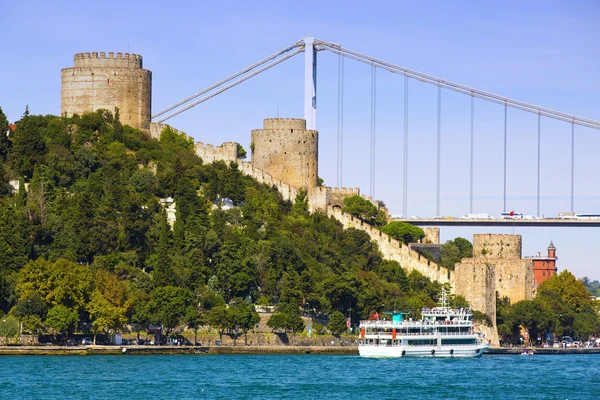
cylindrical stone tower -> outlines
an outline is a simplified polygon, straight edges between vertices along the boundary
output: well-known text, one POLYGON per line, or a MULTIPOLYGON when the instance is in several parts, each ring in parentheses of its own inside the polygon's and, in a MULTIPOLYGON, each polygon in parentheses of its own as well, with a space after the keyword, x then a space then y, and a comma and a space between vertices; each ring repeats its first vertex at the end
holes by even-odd
POLYGON ((137 128, 149 129, 151 114, 151 88, 152 72, 142 68, 142 56, 135 54, 110 52, 107 57, 105 52, 95 53, 79 53, 74 55, 74 68, 66 68, 61 71, 62 78, 61 91, 61 114, 69 116, 99 109, 106 109, 113 112, 115 107, 119 109, 121 123, 137 128))
POLYGON ((306 121, 302 119, 273 118, 264 120, 264 129, 252 130, 252 164, 255 168, 259 168, 273 177, 293 187, 310 190, 317 185, 318 171, 318 132, 314 130, 306 130, 306 121))

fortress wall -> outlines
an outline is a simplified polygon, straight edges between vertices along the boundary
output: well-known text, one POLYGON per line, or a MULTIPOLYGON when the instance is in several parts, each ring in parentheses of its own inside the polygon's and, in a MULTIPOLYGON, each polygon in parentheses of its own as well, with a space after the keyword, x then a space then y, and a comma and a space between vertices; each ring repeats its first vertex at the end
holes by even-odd
POLYGON ((472 309, 480 311, 486 314, 495 320, 496 310, 495 304, 496 280, 496 271, 494 266, 489 264, 476 262, 474 259, 464 259, 462 262, 455 265, 455 278, 454 285, 456 294, 462 295, 469 303, 472 309))
POLYGON ((289 185, 273 177, 269 174, 258 168, 256 168, 249 162, 244 162, 240 159, 237 159, 238 167, 243 174, 253 177, 257 182, 266 184, 276 188, 281 193, 284 200, 293 202, 296 198, 299 192, 299 189, 289 185))
POLYGON ((346 187, 338 188, 336 187, 332 189, 331 201, 330 205, 336 206, 343 207, 344 203, 343 204, 344 199, 349 197, 356 196, 360 196, 360 188, 344 188, 346 187))
POLYGON ((530 259, 519 259, 517 260, 501 260, 495 264, 496 274, 496 290, 500 297, 509 297, 512 304, 522 300, 532 300, 535 296, 535 288, 533 268, 533 261, 530 259))
POLYGON ((197 142, 194 147, 196 155, 203 159, 203 163, 211 163, 215 161, 236 162, 238 154, 238 150, 239 144, 235 142, 225 142, 216 147, 210 144, 205 144, 201 142, 197 142))
POLYGON ((416 252, 422 251, 426 251, 432 255, 434 261, 438 264, 441 260, 441 252, 439 244, 421 243, 410 243, 408 246, 413 250, 418 251, 416 252))
POLYGON ((332 203, 332 190, 330 187, 322 186, 315 186, 308 194, 308 199, 309 209, 311 212, 320 211, 325 211, 328 205, 332 203))
POLYGON ((327 206, 327 215, 336 219, 346 228, 353 228, 361 230, 367 233, 378 245, 380 251, 385 259, 397 261, 401 266, 409 271, 416 270, 430 279, 439 281, 441 283, 449 283, 452 279, 452 272, 441 266, 424 258, 404 244, 382 232, 380 230, 365 223, 361 220, 343 212, 337 207, 327 206))
POLYGON ((142 56, 133 54, 111 53, 92 53, 79 53, 74 56, 74 67, 61 70, 61 115, 70 116, 100 109, 106 109, 114 113, 115 108, 119 108, 120 122, 141 129, 148 129, 150 124, 151 110, 151 94, 152 72, 142 68, 142 56))
POLYGON ((160 140, 160 136, 162 132, 165 128, 169 128, 173 131, 178 134, 183 134, 190 139, 194 140, 190 137, 184 132, 172 127, 168 124, 158 123, 154 122, 150 122, 150 136, 155 139, 160 140))

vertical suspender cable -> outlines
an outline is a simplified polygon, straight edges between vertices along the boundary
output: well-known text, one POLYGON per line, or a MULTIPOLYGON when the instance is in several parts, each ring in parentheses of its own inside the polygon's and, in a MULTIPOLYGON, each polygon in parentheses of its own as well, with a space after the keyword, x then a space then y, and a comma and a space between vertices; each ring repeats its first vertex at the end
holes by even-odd
POLYGON ((441 170, 441 86, 438 85, 438 104, 437 138, 437 175, 436 198, 436 216, 440 216, 440 192, 441 170))
POLYGON ((540 182, 541 160, 541 115, 542 114, 538 113, 538 126, 537 149, 537 217, 541 216, 540 215, 540 182))
POLYGON ((373 151, 372 182, 373 182, 372 193, 373 200, 375 200, 376 171, 376 115, 377 83, 376 78, 377 70, 374 66, 373 69, 373 112, 372 110, 373 116, 373 151))
POLYGON ((340 182, 339 187, 343 187, 343 141, 344 119, 344 56, 341 59, 341 83, 340 88, 341 86, 340 95, 340 182))
POLYGON ((473 190, 474 184, 473 186, 474 166, 474 97, 472 94, 471 101, 471 124, 470 147, 470 209, 470 213, 473 213, 473 190))
POLYGON ((403 215, 406 219, 407 215, 407 197, 408 159, 408 112, 409 90, 409 81, 408 76, 405 75, 404 112, 404 136, 403 157, 403 161, 404 165, 403 168, 403 215))
POLYGON ((504 125, 504 180, 503 203, 503 212, 507 211, 506 205, 507 179, 507 103, 505 102, 504 125))
POLYGON ((574 177, 575 157, 575 133, 574 128, 575 124, 573 120, 572 124, 571 137, 571 208, 570 212, 574 212, 574 177))
POLYGON ((369 192, 370 196, 373 196, 373 114, 374 92, 374 67, 375 66, 371 65, 371 89, 370 96, 371 94, 370 103, 371 108, 370 113, 370 155, 369 162, 370 160, 369 171, 369 192))
POLYGON ((341 101, 341 60, 342 58, 341 53, 338 56, 338 91, 337 114, 337 137, 336 170, 336 186, 341 188, 340 181, 340 131, 341 109, 340 103, 341 101))

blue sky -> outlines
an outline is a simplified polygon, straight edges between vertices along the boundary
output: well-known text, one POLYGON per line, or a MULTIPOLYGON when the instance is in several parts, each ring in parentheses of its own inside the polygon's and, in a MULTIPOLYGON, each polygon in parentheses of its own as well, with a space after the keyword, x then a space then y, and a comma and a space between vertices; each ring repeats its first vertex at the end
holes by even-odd
MULTIPOLYGON (((32 113, 60 113, 60 69, 72 66, 74 53, 98 51, 130 52, 144 55, 144 67, 153 71, 153 111, 159 110, 309 34, 406 67, 494 93, 600 121, 600 45, 600 2, 506 1, 493 5, 478 1, 422 2, 395 1, 385 2, 278 1, 162 2, 108 0, 101 2, 59 1, 0 2, 0 47, 3 57, 0 79, 0 104, 10 120, 17 120, 28 103, 32 113)), ((261 127, 263 117, 303 117, 303 56, 298 56, 167 122, 200 141, 216 144, 235 140, 249 148, 250 130, 261 127)), ((409 107, 409 174, 408 215, 428 216, 435 215, 436 176, 437 88, 411 80, 409 107)), ((394 215, 402 212, 402 147, 404 96, 403 78, 384 71, 377 71, 377 130, 376 197, 384 200, 394 215)), ((441 214, 459 216, 469 211, 469 163, 470 99, 444 90, 442 96, 442 139, 441 214)), ((347 59, 345 63, 344 132, 344 186, 358 186, 369 194, 370 67, 347 59)), ((475 211, 498 215, 502 211, 503 173, 503 106, 476 101, 475 132, 475 211)), ((536 213, 537 117, 508 109, 508 208, 527 214, 536 213)), ((527 228, 514 231, 524 235, 524 256, 544 252, 551 238, 557 247, 559 269, 567 268, 577 275, 600 279, 600 256, 596 250, 600 233, 594 228, 527 228)), ((541 213, 549 217, 570 208, 570 124, 544 119, 542 125, 541 213)), ((323 51, 318 54, 318 127, 320 134, 320 174, 330 186, 336 182, 337 84, 337 56, 323 51)), ((600 132, 576 126, 575 211, 600 213, 599 156, 600 132)), ((479 229, 443 228, 442 240, 485 232, 479 229)), ((512 229, 496 231, 511 234, 512 229)))

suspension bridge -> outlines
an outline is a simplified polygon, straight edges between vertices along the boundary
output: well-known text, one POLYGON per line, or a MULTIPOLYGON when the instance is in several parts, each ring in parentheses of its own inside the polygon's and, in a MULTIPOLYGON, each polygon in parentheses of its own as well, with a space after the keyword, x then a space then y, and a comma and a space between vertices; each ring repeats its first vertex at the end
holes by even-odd
POLYGON ((308 129, 317 131, 317 54, 323 50, 338 55, 336 162, 336 181, 338 188, 344 185, 344 60, 353 60, 370 66, 370 92, 369 169, 369 194, 375 200, 377 152, 377 71, 381 70, 399 75, 404 82, 404 96, 402 150, 402 220, 408 217, 409 188, 408 184, 410 171, 409 164, 409 118, 411 81, 417 81, 435 87, 437 96, 437 127, 434 158, 436 167, 435 186, 435 218, 412 218, 409 222, 420 225, 476 225, 499 226, 507 225, 530 226, 600 226, 600 215, 592 215, 585 220, 567 219, 542 219, 540 210, 541 194, 542 120, 549 119, 559 121, 570 127, 570 147, 562 149, 570 158, 570 213, 575 213, 575 201, 576 155, 575 150, 576 126, 600 131, 600 122, 586 118, 513 99, 450 81, 417 71, 346 48, 340 45, 308 36, 177 102, 153 114, 152 121, 162 123, 254 77, 299 54, 304 52, 304 117, 308 129), (470 145, 468 150, 469 166, 469 214, 474 212, 474 143, 477 132, 475 125, 475 105, 479 101, 500 105, 503 109, 503 137, 502 212, 508 212, 507 195, 508 109, 514 109, 537 116, 537 124, 536 217, 514 221, 467 218, 441 218, 442 144, 442 112, 444 91, 453 91, 470 99, 470 145))

